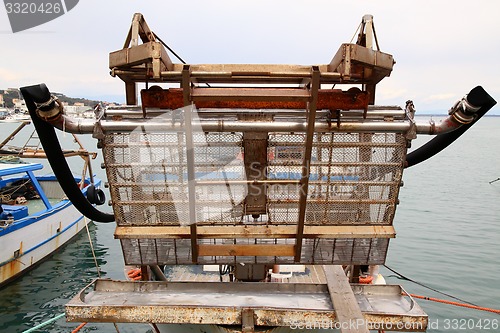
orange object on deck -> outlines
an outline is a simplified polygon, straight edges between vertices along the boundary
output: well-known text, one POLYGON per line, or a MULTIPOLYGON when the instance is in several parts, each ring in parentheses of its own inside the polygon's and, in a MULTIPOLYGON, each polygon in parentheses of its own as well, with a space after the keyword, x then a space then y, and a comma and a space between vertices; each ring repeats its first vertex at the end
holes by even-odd
POLYGON ((359 279, 359 283, 364 284, 372 284, 373 280, 373 276, 369 275, 365 276, 360 276, 359 279))

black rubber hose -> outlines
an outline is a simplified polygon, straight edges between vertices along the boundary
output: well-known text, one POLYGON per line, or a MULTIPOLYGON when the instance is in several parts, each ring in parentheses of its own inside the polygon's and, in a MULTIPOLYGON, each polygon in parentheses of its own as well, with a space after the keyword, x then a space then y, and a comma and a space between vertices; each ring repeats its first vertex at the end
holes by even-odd
POLYGON ((79 212, 91 220, 99 222, 111 222, 115 221, 114 215, 102 212, 95 208, 82 193, 75 180, 68 165, 63 153, 54 128, 53 126, 38 117, 36 111, 37 107, 35 103, 44 103, 50 99, 50 93, 44 83, 39 85, 30 86, 20 88, 22 94, 24 98, 30 114, 32 121, 37 132, 46 155, 50 165, 61 187, 68 198, 79 212))
POLYGON ((480 108, 476 113, 475 119, 470 123, 462 126, 452 132, 440 134, 438 135, 427 143, 407 155, 405 166, 407 168, 415 165, 428 159, 443 150, 457 139, 471 127, 497 103, 481 86, 476 86, 467 96, 467 101, 471 104, 480 108))

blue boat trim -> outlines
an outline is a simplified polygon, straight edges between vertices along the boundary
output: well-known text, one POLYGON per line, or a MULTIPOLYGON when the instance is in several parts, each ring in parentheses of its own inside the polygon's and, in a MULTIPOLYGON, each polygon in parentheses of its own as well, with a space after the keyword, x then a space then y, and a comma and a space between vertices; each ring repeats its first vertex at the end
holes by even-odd
POLYGON ((54 206, 49 210, 40 211, 25 218, 19 220, 10 225, 6 228, 0 231, 0 237, 1 237, 15 231, 23 228, 37 222, 41 221, 41 219, 47 217, 56 213, 68 206, 72 204, 69 200, 65 200, 60 202, 54 206))
POLYGON ((80 217, 69 225, 59 232, 48 238, 42 242, 23 252, 19 257, 13 258, 10 259, 1 263, 0 262, 0 266, 2 266, 11 262, 19 259, 19 258, 24 256, 35 250, 40 247, 62 234, 71 228, 79 222, 85 217, 81 216, 80 217))
MULTIPOLYGON (((63 200, 52 206, 52 208, 32 214, 30 216, 16 221, 5 229, 0 229, 0 237, 4 237, 3 236, 37 222, 42 221, 39 219, 47 217, 54 214, 58 212, 67 206, 73 204, 69 200, 65 199, 67 200, 63 200)), ((99 186, 101 182, 100 179, 94 179, 96 186, 99 186)), ((85 194, 87 189, 85 188, 81 191, 85 194)), ((43 179, 40 176, 39 179, 43 179)))
POLYGON ((19 164, 14 167, 10 168, 0 169, 0 177, 16 174, 31 171, 39 170, 43 168, 43 165, 39 163, 34 163, 30 164, 19 164))
POLYGON ((32 171, 27 171, 28 176, 31 181, 37 192, 44 204, 47 209, 51 209, 53 207, 52 206, 49 201, 49 200, 43 190, 35 175, 34 175, 32 171))

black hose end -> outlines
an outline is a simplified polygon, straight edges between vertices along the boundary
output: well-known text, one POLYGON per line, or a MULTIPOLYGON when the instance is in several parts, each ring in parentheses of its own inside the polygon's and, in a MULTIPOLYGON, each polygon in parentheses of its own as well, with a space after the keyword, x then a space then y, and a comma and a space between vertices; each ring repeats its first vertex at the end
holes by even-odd
POLYGON ((21 92, 26 102, 28 109, 38 116, 47 121, 58 117, 61 111, 60 107, 56 103, 57 98, 54 98, 45 84, 41 82, 41 84, 31 86, 23 87, 21 88, 21 92))
POLYGON ((491 101, 491 96, 484 90, 482 86, 476 86, 476 87, 472 89, 469 93, 466 98, 469 103, 477 107, 480 107, 487 103, 491 101))
MULTIPOLYGON (((50 105, 44 105, 52 99, 50 93, 45 84, 40 84, 32 86, 21 87, 20 90, 24 98, 35 128, 38 134, 50 165, 56 177, 67 197, 81 214, 94 221, 107 223, 115 221, 114 215, 102 212, 98 210, 86 199, 81 190, 77 185, 65 158, 53 126, 43 120, 39 117, 37 104, 44 104, 43 108, 47 107, 50 108, 53 103, 47 103, 50 105)), ((104 201, 104 193, 98 193, 98 200, 104 201)))
POLYGON ((21 93, 26 101, 30 101, 34 103, 33 106, 36 107, 36 104, 40 104, 48 102, 52 98, 49 90, 45 84, 41 82, 41 84, 31 86, 21 87, 20 89, 21 93))
POLYGON ((464 133, 489 111, 497 102, 480 86, 475 86, 466 97, 468 103, 477 108, 474 119, 469 123, 463 125, 451 132, 440 134, 425 144, 414 151, 411 152, 407 155, 405 163, 405 168, 408 168, 428 159, 447 147, 457 139, 464 133))

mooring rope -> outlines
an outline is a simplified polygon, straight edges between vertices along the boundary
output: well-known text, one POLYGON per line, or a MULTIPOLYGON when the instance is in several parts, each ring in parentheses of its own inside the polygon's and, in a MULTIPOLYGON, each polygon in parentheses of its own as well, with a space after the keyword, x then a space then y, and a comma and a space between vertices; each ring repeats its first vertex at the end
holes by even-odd
POLYGON ((454 296, 431 287, 407 277, 391 268, 386 265, 384 265, 387 269, 394 273, 398 275, 397 278, 409 281, 425 288, 446 296, 454 299, 460 301, 458 302, 446 300, 430 297, 412 294, 409 294, 409 296, 421 299, 452 305, 483 311, 491 312, 493 313, 500 314, 500 310, 491 308, 485 307, 480 306, 454 296))
POLYGON ((34 327, 24 331, 21 333, 28 333, 33 332, 38 329, 47 325, 65 316, 65 313, 64 313, 57 315, 57 316, 39 324, 34 327))
POLYGON ((81 323, 78 327, 74 329, 71 333, 76 333, 80 331, 82 327, 83 328, 87 323, 85 322, 83 323, 81 323))
POLYGON ((88 226, 87 219, 88 218, 84 217, 84 222, 86 229, 89 242, 93 258, 96 268, 98 277, 101 278, 100 269, 95 252, 93 244, 89 230, 88 226))
POLYGON ((490 312, 498 314, 500 314, 500 309, 496 309, 485 307, 478 306, 462 303, 446 300, 430 297, 413 294, 410 294, 410 296, 416 298, 441 303, 458 306, 477 310, 490 312))
POLYGON ((383 266, 386 268, 399 276, 397 278, 405 280, 411 282, 438 293, 456 300, 460 302, 465 303, 472 305, 477 306, 477 305, 467 301, 454 296, 444 292, 438 290, 422 283, 414 280, 398 272, 391 268, 386 265, 383 266))

